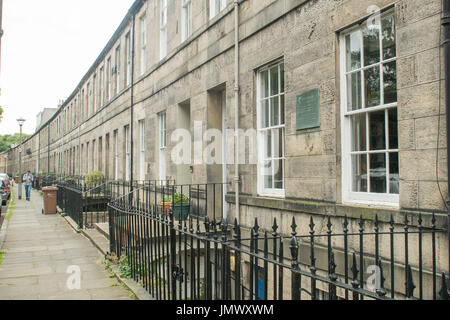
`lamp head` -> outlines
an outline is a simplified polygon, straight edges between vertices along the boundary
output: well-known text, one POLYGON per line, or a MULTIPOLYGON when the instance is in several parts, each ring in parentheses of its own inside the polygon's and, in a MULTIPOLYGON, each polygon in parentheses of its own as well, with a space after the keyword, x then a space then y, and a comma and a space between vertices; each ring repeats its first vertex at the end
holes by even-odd
POLYGON ((22 118, 18 118, 20 119, 17 119, 17 121, 20 127, 21 126, 22 126, 26 120, 22 118))

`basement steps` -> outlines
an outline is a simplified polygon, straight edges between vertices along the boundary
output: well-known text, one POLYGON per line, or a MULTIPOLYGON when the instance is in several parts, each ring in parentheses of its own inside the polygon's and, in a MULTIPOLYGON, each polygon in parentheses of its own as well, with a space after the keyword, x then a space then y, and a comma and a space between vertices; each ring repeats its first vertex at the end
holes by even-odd
POLYGON ((105 257, 110 250, 109 235, 109 223, 95 223, 94 228, 90 229, 84 229, 80 232, 84 235, 95 245, 105 257))
MULTIPOLYGON (((84 229, 80 231, 84 236, 88 238, 99 251, 106 257, 110 250, 109 231, 109 223, 95 223, 94 228, 90 229, 84 229)), ((109 267, 114 274, 117 280, 127 287, 134 295, 137 300, 155 300, 143 287, 133 280, 126 278, 122 278, 120 275, 119 267, 111 263, 109 267)))

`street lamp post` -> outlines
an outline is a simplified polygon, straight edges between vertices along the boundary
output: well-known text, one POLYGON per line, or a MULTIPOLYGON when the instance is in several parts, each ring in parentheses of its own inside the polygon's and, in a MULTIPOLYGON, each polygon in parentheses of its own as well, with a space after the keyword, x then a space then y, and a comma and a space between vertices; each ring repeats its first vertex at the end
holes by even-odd
POLYGON ((22 198, 22 153, 23 149, 22 142, 22 127, 25 121, 25 119, 21 118, 19 119, 17 119, 17 121, 20 127, 20 139, 19 158, 19 176, 18 195, 18 199, 21 200, 22 198))

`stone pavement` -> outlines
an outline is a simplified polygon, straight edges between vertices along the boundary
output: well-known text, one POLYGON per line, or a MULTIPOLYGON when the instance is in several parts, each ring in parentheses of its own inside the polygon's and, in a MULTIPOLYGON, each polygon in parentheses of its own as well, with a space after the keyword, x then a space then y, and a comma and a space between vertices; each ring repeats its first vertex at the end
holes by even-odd
POLYGON ((131 299, 129 293, 119 284, 115 278, 111 278, 102 263, 102 256, 89 240, 74 231, 63 218, 58 215, 42 215, 43 201, 39 193, 33 190, 30 202, 17 199, 17 186, 16 188, 16 206, 9 224, 6 218, 4 222, 8 226, 4 242, 1 249, 3 261, 0 265, 0 300, 116 300, 131 299), (81 288, 77 290, 68 290, 67 282, 71 274, 67 273, 69 266, 79 266, 81 273, 81 288))

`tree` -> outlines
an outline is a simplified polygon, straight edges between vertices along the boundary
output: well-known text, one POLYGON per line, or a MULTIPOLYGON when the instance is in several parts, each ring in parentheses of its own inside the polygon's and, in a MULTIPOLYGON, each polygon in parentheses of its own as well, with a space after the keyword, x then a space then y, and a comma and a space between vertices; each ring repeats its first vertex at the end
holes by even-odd
POLYGON ((0 105, 0 123, 2 121, 3 113, 3 109, 0 105))
MULTIPOLYGON (((8 150, 11 146, 11 145, 20 143, 20 134, 17 133, 13 135, 0 135, 0 153, 8 150)), ((23 134, 22 135, 22 141, 25 141, 31 135, 23 134)))

